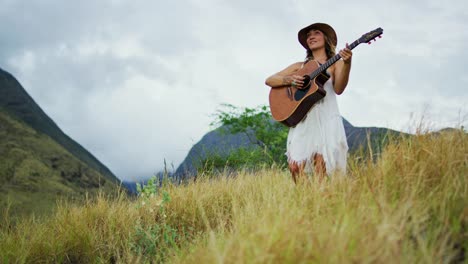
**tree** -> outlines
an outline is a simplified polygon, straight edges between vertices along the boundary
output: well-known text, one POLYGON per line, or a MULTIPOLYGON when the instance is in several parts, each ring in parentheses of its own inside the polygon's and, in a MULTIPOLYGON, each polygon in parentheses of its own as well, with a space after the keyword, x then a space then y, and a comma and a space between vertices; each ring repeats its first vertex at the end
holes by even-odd
POLYGON ((215 116, 215 120, 211 125, 225 127, 224 133, 244 133, 249 139, 252 146, 247 148, 240 148, 231 152, 226 156, 213 155, 207 158, 204 164, 209 164, 213 167, 221 168, 226 166, 234 168, 248 167, 249 168, 257 168, 265 165, 270 166, 274 164, 281 166, 285 165, 287 160, 285 155, 286 147, 285 149, 288 130, 285 126, 273 120, 270 113, 268 106, 259 106, 255 108, 241 108, 228 104, 222 104, 222 110, 218 110, 215 116))

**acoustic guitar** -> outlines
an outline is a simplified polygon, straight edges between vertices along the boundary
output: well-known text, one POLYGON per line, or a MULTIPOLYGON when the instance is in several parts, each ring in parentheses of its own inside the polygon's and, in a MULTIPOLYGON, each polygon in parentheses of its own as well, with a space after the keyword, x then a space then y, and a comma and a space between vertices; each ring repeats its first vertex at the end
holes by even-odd
MULTIPOLYGON (((326 72, 327 69, 342 57, 338 54, 321 65, 312 60, 303 65, 305 66, 293 74, 296 75, 304 75, 304 83, 303 88, 299 89, 292 86, 285 86, 272 88, 269 95, 270 109, 273 117, 276 121, 280 122, 289 127, 293 127, 302 121, 312 107, 319 101, 326 96, 326 92, 322 87, 330 77, 326 72)), ((361 43, 369 43, 379 37, 383 34, 383 28, 378 28, 361 36, 360 38, 349 45, 349 49, 353 49, 361 43)))

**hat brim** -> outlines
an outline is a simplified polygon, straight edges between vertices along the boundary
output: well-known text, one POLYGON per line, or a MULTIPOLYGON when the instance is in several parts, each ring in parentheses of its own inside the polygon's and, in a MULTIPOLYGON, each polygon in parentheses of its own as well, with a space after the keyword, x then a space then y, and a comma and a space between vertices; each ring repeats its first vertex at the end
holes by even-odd
POLYGON ((331 41, 331 42, 336 48, 337 44, 337 36, 335 31, 330 25, 323 23, 314 23, 302 29, 298 32, 298 39, 301 44, 304 48, 308 50, 309 48, 307 44, 307 35, 310 30, 314 29, 322 31, 331 41))

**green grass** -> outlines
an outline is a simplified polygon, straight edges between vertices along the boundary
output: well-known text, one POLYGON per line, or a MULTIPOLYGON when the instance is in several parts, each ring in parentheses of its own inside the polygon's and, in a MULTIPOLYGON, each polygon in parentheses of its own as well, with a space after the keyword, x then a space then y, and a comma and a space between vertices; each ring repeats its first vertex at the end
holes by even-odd
POLYGON ((436 135, 420 135, 388 143, 378 159, 369 162, 357 156, 350 157, 346 177, 334 176, 320 183, 312 178, 297 186, 293 184, 288 172, 274 168, 253 172, 239 172, 236 177, 202 178, 177 186, 167 183, 159 189, 150 184, 142 196, 133 201, 123 195, 113 198, 102 195, 81 205, 63 202, 53 216, 45 218, 26 218, 12 225, 6 216, 0 229, 0 261, 16 263, 155 263, 159 262, 176 263, 440 263, 467 262, 468 236, 467 228, 468 220, 468 135, 460 131, 436 135))

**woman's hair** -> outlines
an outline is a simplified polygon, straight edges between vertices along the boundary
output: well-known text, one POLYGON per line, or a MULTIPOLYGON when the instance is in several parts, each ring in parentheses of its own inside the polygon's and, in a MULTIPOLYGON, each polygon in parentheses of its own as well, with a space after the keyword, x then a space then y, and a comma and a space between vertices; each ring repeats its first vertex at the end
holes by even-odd
MULTIPOLYGON (((328 38, 326 34, 322 32, 324 37, 325 43, 325 52, 326 50, 327 59, 329 59, 336 55, 336 48, 332 43, 332 41, 328 38)), ((306 61, 314 59, 312 51, 309 49, 307 49, 306 61)))

